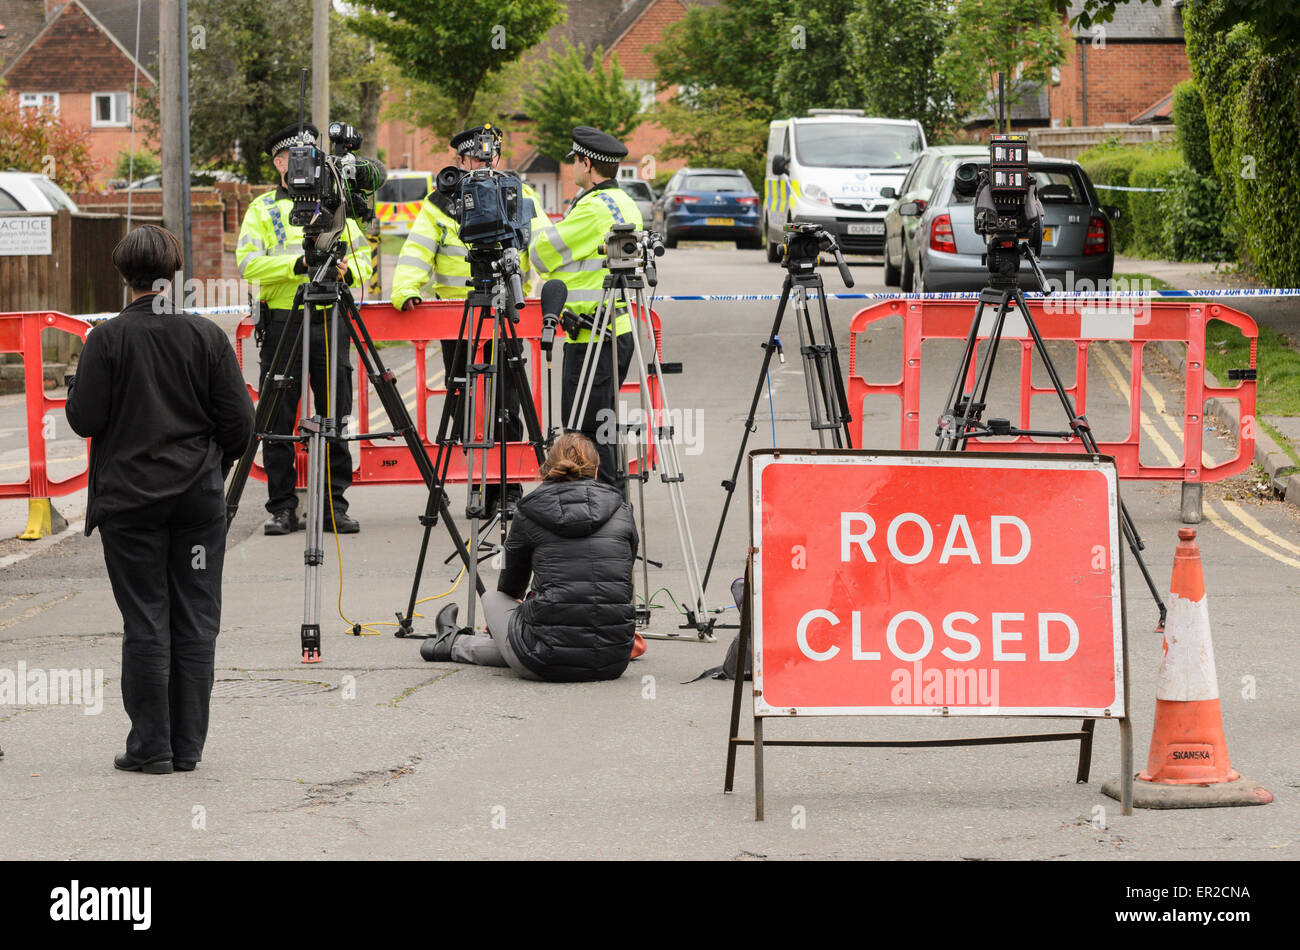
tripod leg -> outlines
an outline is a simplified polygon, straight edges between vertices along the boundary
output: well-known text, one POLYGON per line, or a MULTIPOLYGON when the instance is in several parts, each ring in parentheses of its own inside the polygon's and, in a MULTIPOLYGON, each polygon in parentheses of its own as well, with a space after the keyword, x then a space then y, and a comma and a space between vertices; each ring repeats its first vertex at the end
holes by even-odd
POLYGON ((793 278, 787 273, 772 328, 766 343, 762 344, 765 354, 757 379, 749 412, 745 421, 742 437, 730 479, 721 482, 726 494, 703 579, 702 587, 706 589, 714 564, 724 526, 743 462, 749 436, 754 431, 757 408, 762 395, 764 381, 767 377, 773 353, 779 348, 779 334, 784 314, 790 295, 793 278))
POLYGON ((281 331, 266 372, 259 382, 257 407, 253 427, 245 451, 233 470, 226 494, 227 530, 233 521, 255 457, 257 446, 263 435, 269 432, 284 392, 289 386, 287 371, 291 356, 299 347, 303 330, 301 291, 295 299, 289 320, 281 331), (295 328, 293 342, 286 348, 285 343, 291 328, 295 328))
POLYGON ((818 299, 824 338, 824 351, 830 370, 833 392, 824 396, 828 410, 833 408, 838 409, 838 416, 843 428, 843 442, 839 447, 851 446, 853 442, 850 427, 852 420, 852 414, 849 407, 843 374, 838 359, 838 351, 830 318, 825 289, 821 282, 820 275, 816 275, 818 282, 818 299))

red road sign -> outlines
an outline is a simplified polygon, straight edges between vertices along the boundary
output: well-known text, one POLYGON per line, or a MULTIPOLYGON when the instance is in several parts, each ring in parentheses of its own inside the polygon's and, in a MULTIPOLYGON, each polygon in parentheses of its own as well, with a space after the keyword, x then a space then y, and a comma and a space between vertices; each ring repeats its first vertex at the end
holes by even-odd
POLYGON ((1112 460, 1085 456, 856 452, 801 454, 751 452, 755 715, 979 715, 1119 717, 1124 715, 1117 474, 1112 460))

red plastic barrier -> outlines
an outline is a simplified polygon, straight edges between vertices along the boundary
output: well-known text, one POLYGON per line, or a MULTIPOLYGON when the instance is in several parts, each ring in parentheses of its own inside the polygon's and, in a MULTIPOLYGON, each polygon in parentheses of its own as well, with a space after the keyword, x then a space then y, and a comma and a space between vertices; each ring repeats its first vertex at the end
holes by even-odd
MULTIPOLYGON (((414 346, 415 405, 413 415, 420 438, 431 457, 437 452, 429 431, 430 423, 436 430, 440 417, 440 406, 430 419, 429 398, 446 395, 446 386, 428 386, 429 343, 433 342, 432 357, 441 366, 437 340, 458 338, 464 301, 427 301, 408 311, 400 311, 387 304, 363 306, 362 319, 373 340, 410 342, 414 346)), ((354 444, 359 447, 360 464, 353 477, 353 484, 420 484, 423 480, 404 440, 394 440, 381 443, 364 439, 354 444)), ((524 343, 533 404, 544 428, 546 422, 541 401, 546 372, 540 342, 542 327, 540 301, 528 299, 515 327, 519 339, 524 343)), ((513 482, 540 481, 535 453, 528 442, 510 442, 505 445, 507 478, 513 482)), ((358 388, 353 409, 360 430, 391 431, 391 424, 383 412, 369 427, 371 395, 358 355, 353 357, 358 388)), ((467 454, 458 448, 452 452, 447 481, 460 484, 468 481, 467 454)), ((243 344, 254 330, 248 317, 237 327, 235 347, 242 367, 244 359, 243 344)), ((306 450, 300 443, 296 452, 298 488, 306 487, 306 450)), ((662 332, 658 315, 652 309, 649 313, 655 344, 654 361, 659 362, 662 332)), ((557 329, 552 370, 557 379, 561 373, 563 333, 557 329)), ((619 393, 640 396, 634 366, 619 393)), ((489 477, 500 470, 500 445, 487 453, 489 477)), ((651 403, 656 412, 662 408, 657 376, 650 376, 651 403)), ((482 401, 475 437, 483 438, 482 401)), ((265 470, 255 463, 251 473, 265 481, 265 470)), ((474 312, 466 335, 472 338, 478 317, 474 312)), ((383 348, 379 351, 387 369, 395 369, 383 348)), ((554 424, 563 425, 557 401, 553 415, 554 424)), ((473 361, 484 362, 481 349, 473 361)), ((250 394, 257 400, 256 388, 249 386, 250 394)), ((408 404, 412 392, 401 393, 408 404)), ((482 457, 476 452, 476 469, 482 457)), ((483 327, 490 334, 490 324, 483 327)))
MULTIPOLYGON (((1250 316, 1220 304, 1160 300, 1139 302, 1149 313, 1127 320, 1122 302, 1113 300, 1054 302, 1053 312, 1044 312, 1045 299, 1029 299, 1031 315, 1045 341, 1067 341, 1075 344, 1075 384, 1067 389, 1079 414, 1087 413, 1088 349, 1093 342, 1126 341, 1131 346, 1130 413, 1128 436, 1121 442, 1098 442, 1099 451, 1115 458, 1120 477, 1132 479, 1166 479, 1197 483, 1216 481, 1245 471, 1253 461, 1256 382, 1250 379, 1228 388, 1206 386, 1204 365, 1206 323, 1215 318, 1237 327, 1250 342, 1250 368, 1255 369, 1258 328, 1250 316), (1175 466, 1143 465, 1139 456, 1143 346, 1154 341, 1180 342, 1187 345, 1182 464, 1175 466), (1220 465, 1202 466, 1204 406, 1208 398, 1238 399, 1241 411, 1236 456, 1220 465)), ((850 327, 848 396, 853 414, 861 420, 863 401, 867 395, 894 395, 902 402, 899 449, 919 448, 922 347, 927 340, 966 340, 974 312, 972 300, 884 300, 854 314, 850 327), (902 369, 897 383, 870 383, 856 373, 858 336, 874 322, 893 316, 903 317, 902 369)), ((1016 427, 1029 428, 1031 396, 1055 391, 1032 384, 1033 342, 1027 331, 1016 333, 1010 317, 1003 340, 1017 339, 1021 344, 1019 372, 1020 416, 1016 427)), ((1021 435, 1012 440, 971 439, 966 446, 973 451, 1079 452, 1078 439, 1040 439, 1021 435)), ((973 381, 974 361, 967 369, 966 387, 973 381)), ((988 306, 986 321, 991 326, 994 307, 988 306)), ((853 434, 855 448, 860 446, 861 430, 853 434)))
POLYGON ((45 395, 41 335, 44 329, 55 329, 75 334, 83 341, 91 326, 84 321, 58 312, 43 311, 0 314, 0 353, 18 353, 23 357, 28 453, 28 476, 24 480, 0 484, 0 498, 48 498, 66 495, 86 487, 88 474, 86 470, 60 481, 51 481, 48 474, 44 419, 49 411, 63 407, 66 400, 62 398, 50 398, 45 395))

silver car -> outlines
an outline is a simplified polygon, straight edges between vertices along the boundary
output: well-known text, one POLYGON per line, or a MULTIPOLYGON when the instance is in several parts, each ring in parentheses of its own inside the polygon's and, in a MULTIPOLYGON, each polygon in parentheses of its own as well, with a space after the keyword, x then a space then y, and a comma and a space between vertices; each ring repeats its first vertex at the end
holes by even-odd
MULTIPOLYGON (((1030 160, 1030 167, 1044 211, 1041 262, 1047 279, 1058 283, 1054 289, 1082 289, 1096 289, 1098 279, 1109 280, 1113 274, 1114 256, 1111 222, 1119 217, 1117 209, 1101 206, 1086 171, 1074 160, 1030 160)), ((915 201, 899 204, 898 213, 919 218, 914 240, 909 243, 910 261, 915 273, 915 288, 921 292, 978 291, 988 284, 984 237, 975 232, 973 221, 974 199, 956 194, 953 188, 954 172, 963 162, 950 162, 941 181, 924 209, 915 201)), ((1019 266, 1023 289, 1038 290, 1027 259, 1019 266)), ((987 157, 975 163, 987 165, 987 157)))
POLYGON ((651 187, 646 182, 639 180, 628 180, 624 179, 618 181, 618 186, 631 197, 641 213, 645 227, 649 227, 653 216, 653 206, 655 195, 651 187))

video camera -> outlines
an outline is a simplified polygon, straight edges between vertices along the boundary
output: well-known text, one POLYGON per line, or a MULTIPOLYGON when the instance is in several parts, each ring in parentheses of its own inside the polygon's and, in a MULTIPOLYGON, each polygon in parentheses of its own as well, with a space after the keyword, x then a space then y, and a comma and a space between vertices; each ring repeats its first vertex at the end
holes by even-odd
POLYGON ((843 281, 847 287, 852 287, 854 282, 834 235, 815 223, 790 223, 783 226, 787 236, 783 249, 783 266, 792 273, 812 273, 815 269, 821 254, 825 252, 832 254, 843 281))
POLYGON ((516 173, 489 168, 481 168, 465 171, 455 166, 446 166, 438 173, 435 180, 435 191, 442 197, 449 212, 459 222, 459 237, 467 245, 474 247, 500 246, 520 250, 526 249, 531 237, 531 223, 534 213, 532 200, 524 196, 522 182, 516 173))
POLYGON ((611 272, 629 272, 644 268, 649 286, 657 286, 657 276, 653 258, 664 256, 665 246, 660 236, 652 230, 638 230, 630 223, 620 223, 613 226, 598 251, 606 257, 606 265, 611 272))
POLYGON ((307 235, 318 239, 318 244, 332 242, 343 229, 346 217, 368 222, 374 215, 374 194, 387 178, 386 168, 377 160, 360 157, 354 154, 363 141, 355 128, 339 121, 328 126, 328 137, 333 146, 331 154, 326 154, 314 145, 290 146, 285 182, 293 201, 288 221, 291 225, 303 228, 307 235))
POLYGON ((1021 134, 993 134, 989 140, 990 160, 987 168, 973 162, 962 162, 954 171, 954 189, 957 195, 975 199, 974 228, 986 238, 988 267, 992 276, 1012 280, 1018 272, 1022 240, 1035 255, 1041 253, 1043 208, 1037 194, 1033 176, 1029 174, 1028 136, 1021 134))

